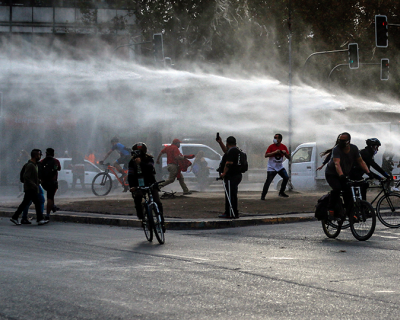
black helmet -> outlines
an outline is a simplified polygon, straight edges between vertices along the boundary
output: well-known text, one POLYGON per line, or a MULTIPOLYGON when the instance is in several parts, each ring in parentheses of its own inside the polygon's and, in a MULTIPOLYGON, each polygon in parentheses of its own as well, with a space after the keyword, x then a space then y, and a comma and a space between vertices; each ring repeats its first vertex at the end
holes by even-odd
POLYGON ((116 137, 115 137, 111 139, 111 143, 115 143, 113 142, 118 143, 119 141, 120 140, 116 137))
POLYGON ((133 144, 132 151, 137 150, 141 151, 142 154, 146 154, 147 152, 147 146, 146 144, 142 142, 139 142, 134 145, 133 144))
POLYGON ((366 142, 367 146, 381 146, 381 145, 380 141, 376 138, 369 138, 371 139, 367 139, 366 142))

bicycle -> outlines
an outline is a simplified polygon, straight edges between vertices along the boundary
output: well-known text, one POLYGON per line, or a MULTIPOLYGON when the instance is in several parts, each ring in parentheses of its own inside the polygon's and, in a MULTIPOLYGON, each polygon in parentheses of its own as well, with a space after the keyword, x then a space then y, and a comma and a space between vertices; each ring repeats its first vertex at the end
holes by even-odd
POLYGON ((385 188, 386 180, 382 180, 378 182, 380 182, 380 186, 370 188, 380 188, 382 189, 378 194, 371 202, 372 205, 377 199, 376 210, 376 214, 381 223, 385 226, 391 228, 400 228, 400 194, 396 192, 390 192, 385 188), (383 192, 383 194, 379 199, 379 197, 383 192))
POLYGON ((343 197, 343 192, 341 193, 339 202, 335 211, 335 217, 328 217, 321 221, 324 233, 330 238, 335 238, 339 235, 343 225, 347 221, 348 221, 352 234, 357 240, 362 241, 368 240, 374 232, 376 224, 376 217, 374 209, 370 203, 361 199, 361 189, 360 185, 367 180, 354 181, 350 180, 348 184, 351 190, 353 199, 353 204, 348 213, 344 206, 343 197))
POLYGON ((121 179, 115 170, 115 167, 111 166, 109 162, 108 164, 102 164, 105 168, 104 172, 99 173, 93 178, 92 185, 92 192, 97 196, 103 196, 107 195, 111 191, 113 183, 110 172, 115 176, 117 180, 124 188, 124 190, 129 190, 129 184, 127 180, 127 174, 128 170, 124 170, 125 176, 121 179))
POLYGON ((147 240, 150 242, 153 240, 153 231, 160 245, 165 243, 165 237, 163 225, 163 221, 157 203, 153 199, 152 190, 159 187, 157 185, 165 181, 163 179, 162 181, 156 182, 151 185, 147 187, 137 187, 137 189, 142 191, 144 202, 143 210, 142 227, 144 231, 147 240))

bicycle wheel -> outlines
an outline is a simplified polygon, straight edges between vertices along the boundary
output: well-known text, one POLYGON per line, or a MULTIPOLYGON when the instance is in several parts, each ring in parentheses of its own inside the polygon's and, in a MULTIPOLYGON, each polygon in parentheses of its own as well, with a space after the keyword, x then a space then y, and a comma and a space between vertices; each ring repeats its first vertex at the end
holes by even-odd
POLYGON ((381 223, 387 227, 394 228, 400 228, 400 194, 396 193, 391 193, 387 195, 380 198, 377 203, 376 209, 376 213, 381 223))
POLYGON ((340 234, 342 227, 342 221, 331 221, 327 219, 321 221, 323 230, 327 237, 330 238, 335 238, 340 234))
POLYGON ((92 192, 97 196, 104 196, 108 194, 111 190, 112 186, 112 181, 111 177, 108 173, 104 172, 101 172, 94 177, 92 183, 92 192))
POLYGON ((375 229, 376 223, 376 217, 374 209, 371 204, 364 200, 360 200, 359 205, 354 208, 350 215, 350 225, 351 231, 353 235, 357 240, 362 241, 368 240, 372 235, 375 229))
POLYGON ((142 227, 144 231, 146 238, 149 242, 152 242, 153 238, 153 230, 151 222, 151 219, 149 219, 148 207, 147 204, 144 204, 143 207, 143 212, 142 227))
POLYGON ((151 211, 152 209, 153 223, 153 229, 156 237, 159 243, 160 244, 164 244, 165 240, 164 229, 163 231, 162 224, 161 215, 158 210, 158 208, 154 205, 153 205, 151 211))

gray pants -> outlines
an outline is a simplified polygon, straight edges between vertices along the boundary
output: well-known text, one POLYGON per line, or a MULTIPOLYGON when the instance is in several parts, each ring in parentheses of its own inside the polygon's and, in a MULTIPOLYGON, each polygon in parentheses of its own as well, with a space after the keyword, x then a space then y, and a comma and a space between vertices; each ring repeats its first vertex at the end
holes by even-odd
MULTIPOLYGON (((178 166, 175 164, 168 164, 167 168, 169 173, 169 176, 167 180, 159 185, 161 188, 164 187, 169 184, 173 183, 177 177, 179 170, 178 171, 178 166)), ((189 190, 186 185, 184 181, 183 175, 181 174, 179 180, 178 178, 179 183, 182 188, 184 193, 189 192, 189 190)))

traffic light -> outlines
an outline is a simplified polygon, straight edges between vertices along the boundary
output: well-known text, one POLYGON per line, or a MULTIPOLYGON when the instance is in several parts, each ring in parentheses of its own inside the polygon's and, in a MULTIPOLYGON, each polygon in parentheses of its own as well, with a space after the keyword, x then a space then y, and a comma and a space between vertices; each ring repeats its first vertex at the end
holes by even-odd
POLYGON ((153 48, 154 56, 156 61, 164 61, 164 56, 163 41, 163 37, 161 33, 156 33, 158 34, 153 34, 153 48))
POLYGON ((383 80, 389 80, 389 59, 388 59, 384 58, 386 59, 381 59, 381 70, 380 79, 383 80))
POLYGON ((376 47, 383 48, 387 48, 388 46, 388 29, 387 16, 383 15, 376 15, 375 18, 375 29, 376 47))
POLYGON ((349 63, 349 68, 351 69, 355 69, 359 68, 359 63, 358 48, 358 44, 356 43, 351 43, 348 45, 349 63))

